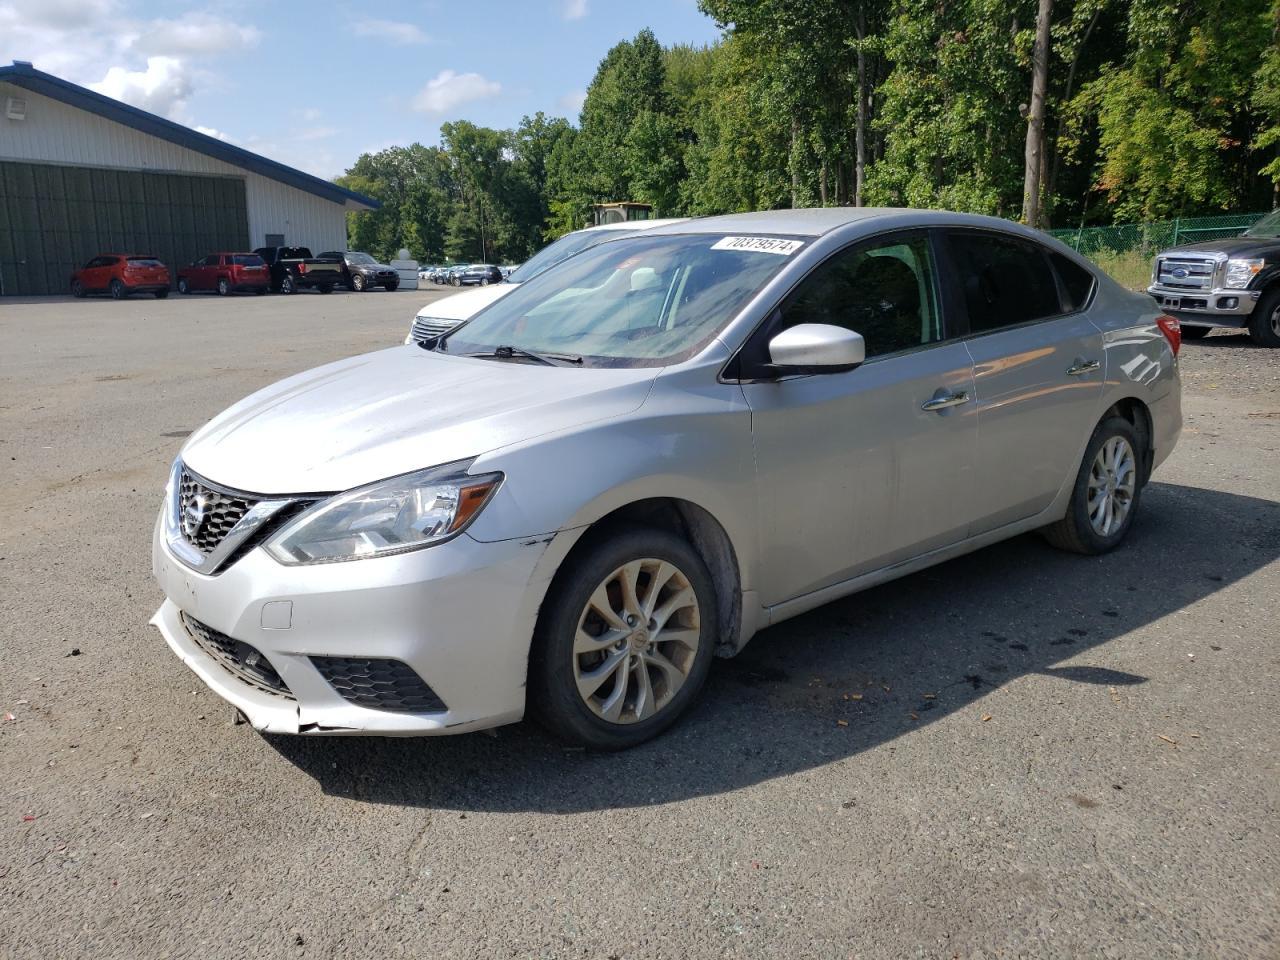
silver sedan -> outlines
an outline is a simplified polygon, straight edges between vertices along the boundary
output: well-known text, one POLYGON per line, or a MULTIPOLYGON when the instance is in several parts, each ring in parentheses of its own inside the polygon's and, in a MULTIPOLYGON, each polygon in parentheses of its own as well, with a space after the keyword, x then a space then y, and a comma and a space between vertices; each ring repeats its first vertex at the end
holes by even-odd
POLYGON ((153 621, 177 655, 261 730, 296 733, 441 734, 499 725, 532 713, 562 738, 594 748, 625 748, 665 730, 696 698, 715 656, 733 656, 762 628, 848 594, 1034 529, 1057 547, 1092 555, 1117 547, 1135 521, 1145 483, 1174 447, 1181 428, 1178 323, 1050 238, 998 219, 898 209, 817 209, 746 214, 688 221, 600 245, 531 280, 443 336, 327 365, 273 385, 231 407, 190 438, 175 465, 154 538, 154 571, 167 597, 153 621))

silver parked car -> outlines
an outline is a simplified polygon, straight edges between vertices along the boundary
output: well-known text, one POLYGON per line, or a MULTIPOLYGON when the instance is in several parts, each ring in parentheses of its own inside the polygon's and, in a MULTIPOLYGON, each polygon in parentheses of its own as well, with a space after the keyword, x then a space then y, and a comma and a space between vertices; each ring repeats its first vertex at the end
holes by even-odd
POLYGON ((714 655, 733 656, 758 630, 837 598, 1024 532, 1041 529, 1054 545, 1091 555, 1115 548, 1131 527, 1150 473, 1169 455, 1181 430, 1178 323, 1050 238, 1004 221, 937 211, 819 209, 724 216, 672 225, 595 247, 532 279, 426 348, 412 343, 331 364, 285 380, 239 402, 189 438, 175 464, 154 542, 154 571, 167 597, 153 621, 177 655, 261 730, 296 733, 438 734, 495 726, 532 712, 561 737, 595 748, 627 747, 663 731, 699 694, 714 655))

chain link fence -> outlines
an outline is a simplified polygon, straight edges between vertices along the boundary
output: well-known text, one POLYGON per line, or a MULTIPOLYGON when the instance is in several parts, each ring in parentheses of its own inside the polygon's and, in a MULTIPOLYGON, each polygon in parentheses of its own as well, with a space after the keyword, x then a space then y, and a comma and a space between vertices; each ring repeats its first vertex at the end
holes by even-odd
POLYGON ((1137 252, 1146 257, 1152 257, 1160 251, 1183 244, 1236 236, 1262 217, 1264 212, 1238 215, 1194 218, 1183 218, 1167 221, 1100 227, 1050 230, 1051 235, 1086 256, 1115 255, 1137 252))

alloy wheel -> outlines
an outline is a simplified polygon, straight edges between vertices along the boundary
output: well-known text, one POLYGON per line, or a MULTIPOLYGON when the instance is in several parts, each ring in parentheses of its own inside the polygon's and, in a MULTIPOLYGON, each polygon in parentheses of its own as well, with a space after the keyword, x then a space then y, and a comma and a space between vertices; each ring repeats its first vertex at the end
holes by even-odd
POLYGON ((573 646, 573 672, 579 696, 595 715, 611 723, 629 724, 648 719, 664 708, 686 682, 695 662, 700 636, 700 610, 697 596, 686 574, 669 561, 647 558, 630 561, 609 574, 592 593, 578 619, 573 646))
POLYGON ((1136 488, 1137 463, 1133 448, 1123 436, 1111 436, 1099 449, 1091 468, 1088 484, 1088 512, 1091 526, 1100 537, 1111 537, 1122 527, 1131 509, 1136 488))
POLYGON ((1270 316, 1270 325, 1273 335, 1280 339, 1280 303, 1277 303, 1270 316))

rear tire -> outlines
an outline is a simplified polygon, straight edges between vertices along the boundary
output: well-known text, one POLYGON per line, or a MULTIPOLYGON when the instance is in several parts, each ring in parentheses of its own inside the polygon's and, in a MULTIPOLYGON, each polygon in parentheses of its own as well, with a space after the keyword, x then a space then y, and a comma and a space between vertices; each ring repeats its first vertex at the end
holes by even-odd
POLYGON ((118 279, 111 279, 109 288, 112 298, 117 300, 124 299, 128 294, 122 282, 118 279))
POLYGON ((1181 337, 1182 341, 1191 341, 1202 340, 1211 333, 1213 328, 1197 326, 1184 325, 1180 325, 1181 337))
POLYGON ((293 295, 297 289, 294 281, 291 275, 287 274, 281 278, 279 292, 284 295, 293 295))
POLYGON ((1065 518, 1041 530, 1047 540, 1059 549, 1087 555, 1098 555, 1114 549, 1126 536, 1139 507, 1144 478, 1142 474, 1145 455, 1134 426, 1123 417, 1112 415, 1103 420, 1094 431, 1077 474, 1065 518))
POLYGON ((83 298, 86 296, 86 292, 82 284, 79 280, 73 280, 70 287, 71 295, 75 298, 83 298))
POLYGON ((1271 348, 1280 348, 1280 285, 1275 285, 1263 295, 1250 315, 1249 326, 1249 333, 1254 342, 1261 346, 1271 348))
POLYGON ((717 600, 711 577, 701 558, 686 541, 664 530, 629 527, 599 535, 577 552, 561 570, 542 609, 531 647, 529 674, 530 712, 557 737, 591 749, 614 750, 632 747, 663 732, 693 703, 706 679, 715 646, 718 617, 717 600))

